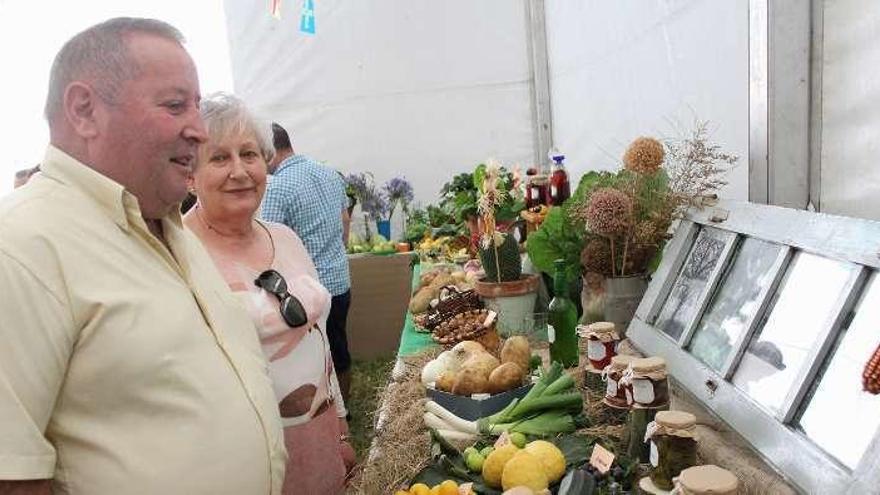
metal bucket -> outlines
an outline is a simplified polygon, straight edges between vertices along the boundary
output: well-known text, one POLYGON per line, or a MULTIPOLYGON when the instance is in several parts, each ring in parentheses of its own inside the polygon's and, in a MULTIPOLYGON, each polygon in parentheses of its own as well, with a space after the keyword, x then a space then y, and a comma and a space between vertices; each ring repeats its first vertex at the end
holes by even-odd
POLYGON ((605 321, 614 322, 619 334, 624 337, 627 329, 640 303, 648 285, 647 278, 642 275, 637 276, 608 278, 605 281, 605 306, 604 313, 605 321))

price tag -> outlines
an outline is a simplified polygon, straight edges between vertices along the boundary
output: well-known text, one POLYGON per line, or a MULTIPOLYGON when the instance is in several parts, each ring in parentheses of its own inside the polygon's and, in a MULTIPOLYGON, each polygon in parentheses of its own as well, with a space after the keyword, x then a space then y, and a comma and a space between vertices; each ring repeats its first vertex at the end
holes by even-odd
POLYGON ((555 329, 553 325, 549 324, 548 325, 548 331, 547 329, 548 335, 548 342, 551 344, 555 342, 555 329))
POLYGON ((633 400, 637 403, 645 405, 653 403, 655 398, 653 383, 649 380, 643 379, 635 379, 632 381, 633 395, 633 400))
POLYGON ((489 327, 493 321, 494 321, 497 316, 497 313, 491 310, 489 310, 486 318, 483 323, 484 328, 485 327, 489 327))
POLYGON ((501 447, 510 443, 511 443, 508 432, 506 430, 501 433, 501 434, 494 444, 493 448, 497 449, 501 447))
POLYGON ((650 443, 650 450, 649 459, 650 463, 653 467, 657 467, 659 463, 659 455, 657 447, 653 439, 650 443))
POLYGON ((590 360, 599 361, 605 359, 606 355, 606 349, 605 345, 601 342, 596 340, 589 340, 587 344, 588 357, 590 360))
POLYGON ((597 469, 600 473, 605 474, 611 469, 615 456, 609 451, 597 443, 594 447, 590 460, 590 465, 597 469))

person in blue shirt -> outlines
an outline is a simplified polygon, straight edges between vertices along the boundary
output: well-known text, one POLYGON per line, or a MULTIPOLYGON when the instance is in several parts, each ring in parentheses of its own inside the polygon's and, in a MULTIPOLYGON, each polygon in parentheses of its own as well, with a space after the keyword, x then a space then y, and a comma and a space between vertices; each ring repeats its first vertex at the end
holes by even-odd
POLYGON ((343 179, 337 172, 307 156, 294 153, 288 133, 278 123, 272 123, 273 143, 277 154, 268 166, 273 175, 267 186, 261 209, 262 220, 281 223, 291 228, 302 240, 317 269, 320 281, 333 296, 326 327, 331 353, 344 401, 348 402, 350 386, 350 369, 351 363, 346 332, 347 317, 351 298, 349 269, 345 241, 350 220, 347 208, 349 203, 343 179))

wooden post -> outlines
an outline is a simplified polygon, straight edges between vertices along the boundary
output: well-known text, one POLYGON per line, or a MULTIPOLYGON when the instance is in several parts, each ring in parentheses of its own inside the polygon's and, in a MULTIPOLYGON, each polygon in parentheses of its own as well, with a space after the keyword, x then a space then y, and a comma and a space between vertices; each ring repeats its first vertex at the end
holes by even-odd
POLYGON ((627 453, 631 460, 643 463, 649 462, 649 444, 644 441, 645 432, 648 424, 653 421, 655 416, 658 411, 670 409, 668 403, 664 405, 652 408, 646 408, 635 406, 630 410, 627 426, 624 435, 628 438, 627 453))

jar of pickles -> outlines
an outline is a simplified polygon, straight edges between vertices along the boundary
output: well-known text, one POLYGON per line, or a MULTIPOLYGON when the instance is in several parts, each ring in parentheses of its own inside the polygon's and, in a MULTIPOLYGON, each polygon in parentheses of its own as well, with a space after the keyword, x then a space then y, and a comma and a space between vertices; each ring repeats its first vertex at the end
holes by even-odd
POLYGON ((675 490, 671 493, 676 493, 680 495, 737 495, 739 492, 739 483, 737 477, 730 472, 724 469, 714 465, 703 465, 689 468, 682 471, 675 483, 675 490))
POLYGON ((692 414, 680 411, 659 411, 652 422, 648 424, 645 434, 645 442, 650 442, 649 451, 649 459, 651 466, 650 478, 656 487, 665 490, 673 489, 673 478, 679 475, 682 471, 695 465, 697 461, 696 417, 692 414))
POLYGON ((635 358, 628 355, 617 355, 612 357, 609 365, 603 369, 603 373, 606 383, 606 393, 603 401, 608 405, 617 408, 628 408, 627 398, 624 387, 618 385, 620 380, 631 363, 635 358))
POLYGON ((615 323, 610 322, 595 322, 585 326, 579 326, 578 331, 579 336, 586 340, 586 349, 588 360, 595 370, 602 370, 610 364, 611 360, 617 353, 617 347, 620 341, 620 337, 616 331, 615 323))
POLYGON ((620 386, 624 387, 628 404, 633 407, 656 408, 668 404, 669 392, 665 359, 658 357, 650 357, 633 360, 620 381, 620 386))

